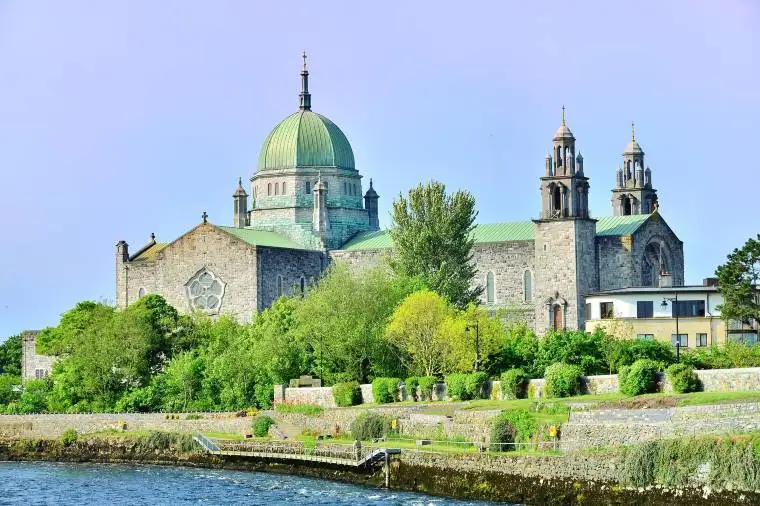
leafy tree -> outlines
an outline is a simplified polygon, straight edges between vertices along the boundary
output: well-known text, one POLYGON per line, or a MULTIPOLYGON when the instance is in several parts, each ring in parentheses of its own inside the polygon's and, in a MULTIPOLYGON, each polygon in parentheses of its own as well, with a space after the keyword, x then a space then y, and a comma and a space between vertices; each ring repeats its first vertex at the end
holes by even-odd
POLYGON ((444 298, 432 291, 424 290, 409 295, 395 310, 387 326, 387 340, 402 351, 399 357, 408 369, 416 374, 430 376, 449 371, 452 353, 452 340, 447 331, 452 326, 449 320, 455 317, 454 311, 444 298))
POLYGON ((539 341, 534 332, 524 324, 510 326, 507 330, 502 350, 500 364, 500 369, 503 370, 518 368, 525 370, 530 377, 541 377, 544 375, 535 370, 535 362, 539 347, 539 341))
POLYGON ((447 319, 444 325, 451 326, 445 334, 452 336, 452 371, 471 372, 475 370, 476 355, 479 356, 478 370, 497 374, 501 366, 502 352, 506 338, 504 325, 498 317, 489 317, 487 310, 474 304, 469 304, 464 310, 458 313, 456 317, 447 319))
POLYGON ((408 198, 401 195, 393 203, 393 226, 390 232, 394 243, 393 266, 397 273, 407 276, 421 276, 427 287, 443 296, 454 305, 463 308, 469 303, 477 302, 483 290, 482 286, 472 286, 476 271, 472 256, 474 221, 477 215, 474 197, 464 189, 448 195, 442 183, 432 181, 424 185, 420 184, 409 191, 408 198))
POLYGON ((45 412, 47 409, 47 396, 51 385, 49 379, 29 380, 24 385, 23 391, 21 394, 19 402, 19 411, 24 414, 45 412))
POLYGON ((760 293, 757 288, 760 283, 760 233, 756 238, 750 238, 741 249, 736 249, 728 255, 726 263, 717 268, 718 288, 724 299, 724 303, 718 306, 723 320, 736 319, 746 322, 752 321, 760 322, 760 293))
POLYGON ((597 329, 593 334, 587 334, 582 331, 553 331, 548 333, 540 340, 533 371, 537 377, 543 376, 545 369, 550 365, 558 362, 579 366, 585 375, 602 374, 608 371, 608 366, 604 356, 605 344, 608 339, 603 330, 597 329))
POLYGON ((20 376, 18 376, 7 374, 2 374, 0 377, 0 405, 3 405, 18 401, 19 397, 19 392, 16 391, 16 387, 20 386, 22 383, 20 376))
POLYGON ((0 345, 0 374, 6 375, 17 376, 21 376, 21 362, 22 358, 21 341, 21 335, 15 335, 10 337, 0 345))
POLYGON ((110 318, 114 312, 114 308, 105 304, 88 301, 84 301, 76 304, 74 308, 64 313, 58 326, 47 328, 42 330, 36 341, 36 347, 37 353, 47 355, 63 355, 72 352, 76 342, 81 342, 84 333, 93 327, 101 326, 102 322, 110 318))
POLYGON ((204 362, 193 350, 176 355, 169 363, 164 373, 163 392, 163 406, 166 410, 173 411, 200 410, 210 407, 199 402, 204 374, 204 362))
POLYGON ((420 286, 420 280, 398 275, 394 275, 382 266, 360 272, 353 272, 344 264, 339 263, 332 266, 329 271, 297 306, 294 313, 297 324, 296 335, 306 345, 312 373, 325 379, 326 384, 344 381, 356 380, 363 383, 375 376, 404 376, 394 344, 383 338, 387 321, 400 302, 410 293, 420 286))
POLYGON ((607 345, 608 350, 607 357, 610 373, 615 373, 625 366, 630 366, 639 359, 649 359, 662 364, 666 365, 674 363, 676 358, 672 346, 667 343, 654 340, 610 339, 607 345))

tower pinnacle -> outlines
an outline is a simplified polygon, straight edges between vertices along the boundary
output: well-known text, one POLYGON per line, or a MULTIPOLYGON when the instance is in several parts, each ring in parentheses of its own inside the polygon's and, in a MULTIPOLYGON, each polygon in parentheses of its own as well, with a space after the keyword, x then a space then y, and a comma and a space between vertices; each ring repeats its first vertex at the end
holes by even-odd
POLYGON ((566 109, 564 103, 562 106, 562 125, 566 125, 565 115, 565 111, 566 109))
POLYGON ((302 54, 303 62, 303 67, 301 73, 301 91, 299 95, 300 99, 300 104, 299 109, 303 111, 307 111, 311 110, 311 96, 308 90, 308 78, 309 74, 307 66, 307 54, 304 50, 302 54))
POLYGON ((635 142, 635 126, 633 120, 631 123, 632 134, 631 141, 634 142, 635 142))

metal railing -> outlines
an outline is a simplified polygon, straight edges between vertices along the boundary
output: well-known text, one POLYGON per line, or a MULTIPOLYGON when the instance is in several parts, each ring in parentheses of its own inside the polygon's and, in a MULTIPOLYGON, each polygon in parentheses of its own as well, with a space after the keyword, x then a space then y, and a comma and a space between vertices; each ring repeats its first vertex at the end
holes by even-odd
POLYGON ((333 443, 326 445, 306 445, 302 443, 273 441, 234 441, 210 438, 210 442, 217 446, 220 453, 249 454, 290 457, 300 456, 307 457, 316 457, 358 462, 365 460, 379 449, 376 447, 363 445, 358 447, 352 444, 343 444, 333 443))

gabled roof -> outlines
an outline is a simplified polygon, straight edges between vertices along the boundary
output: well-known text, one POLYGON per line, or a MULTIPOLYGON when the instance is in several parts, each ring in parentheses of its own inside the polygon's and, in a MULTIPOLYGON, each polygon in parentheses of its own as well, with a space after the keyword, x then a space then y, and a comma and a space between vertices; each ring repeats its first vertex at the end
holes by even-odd
POLYGON ((220 229, 251 245, 279 248, 306 250, 312 249, 299 244, 292 240, 282 235, 275 232, 257 230, 249 228, 240 228, 225 226, 216 226, 220 229))
POLYGON ((135 255, 130 258, 130 262, 138 260, 154 260, 158 252, 159 252, 169 245, 169 243, 155 243, 137 252, 135 255))
MULTIPOLYGON (((516 241, 533 241, 535 234, 535 225, 533 221, 527 220, 526 221, 484 224, 476 224, 473 235, 476 244, 516 241)), ((632 216, 613 216, 597 218, 596 231, 596 236, 612 236, 631 235, 649 219, 652 215, 634 215, 632 216)), ((391 236, 387 230, 358 233, 340 249, 347 250, 389 249, 393 247, 391 236)))

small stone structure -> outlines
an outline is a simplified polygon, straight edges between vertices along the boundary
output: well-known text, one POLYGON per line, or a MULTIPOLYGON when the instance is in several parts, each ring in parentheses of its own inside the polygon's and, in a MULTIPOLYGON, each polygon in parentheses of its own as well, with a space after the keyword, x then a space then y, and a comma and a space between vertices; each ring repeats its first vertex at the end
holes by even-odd
POLYGON ((49 376, 52 372, 53 365, 58 358, 54 357, 37 354, 36 349, 36 340, 40 332, 37 330, 26 330, 21 333, 22 349, 22 380, 24 381, 43 378, 49 376))

